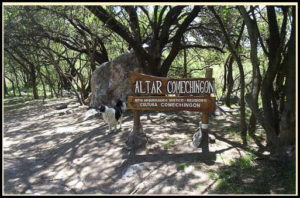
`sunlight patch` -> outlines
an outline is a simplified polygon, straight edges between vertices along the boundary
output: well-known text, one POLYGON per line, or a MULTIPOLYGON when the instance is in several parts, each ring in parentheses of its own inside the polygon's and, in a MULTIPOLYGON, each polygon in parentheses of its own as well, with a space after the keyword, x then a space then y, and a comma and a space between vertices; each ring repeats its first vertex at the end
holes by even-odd
POLYGON ((55 129, 55 133, 71 133, 75 132, 76 128, 72 126, 71 127, 69 126, 67 127, 58 127, 55 129))

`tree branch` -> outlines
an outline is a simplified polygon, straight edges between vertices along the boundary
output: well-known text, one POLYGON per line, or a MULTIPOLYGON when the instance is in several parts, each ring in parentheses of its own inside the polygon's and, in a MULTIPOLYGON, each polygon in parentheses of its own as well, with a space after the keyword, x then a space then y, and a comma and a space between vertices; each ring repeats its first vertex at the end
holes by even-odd
POLYGON ((137 55, 138 56, 142 59, 146 59, 146 61, 151 62, 151 57, 141 45, 139 41, 138 43, 131 35, 127 27, 126 27, 120 23, 112 16, 107 13, 102 7, 103 6, 84 6, 88 9, 99 19, 108 26, 108 28, 115 32, 123 38, 134 50, 137 55))
POLYGON ((184 45, 184 46, 182 45, 180 49, 180 50, 184 49, 193 48, 208 49, 213 49, 218 51, 222 53, 224 53, 226 52, 222 49, 216 46, 206 46, 200 45, 194 44, 196 45, 184 45))
POLYGON ((197 16, 200 11, 200 9, 203 7, 199 6, 194 6, 194 7, 191 13, 187 16, 178 29, 174 37, 174 39, 171 50, 168 56, 165 60, 160 70, 160 74, 163 76, 166 76, 169 69, 173 60, 174 60, 180 49, 181 43, 180 45, 181 38, 188 27, 197 16))
POLYGON ((160 49, 162 49, 168 41, 169 39, 169 32, 171 25, 173 25, 176 21, 176 20, 180 14, 182 10, 185 6, 177 6, 173 8, 167 13, 167 14, 163 24, 162 29, 160 33, 160 49))

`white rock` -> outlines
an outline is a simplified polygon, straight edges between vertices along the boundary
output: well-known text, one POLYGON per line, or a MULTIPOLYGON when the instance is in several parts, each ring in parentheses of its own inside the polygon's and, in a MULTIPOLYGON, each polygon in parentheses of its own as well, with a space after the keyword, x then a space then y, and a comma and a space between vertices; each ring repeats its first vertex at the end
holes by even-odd
POLYGON ((143 164, 135 164, 128 167, 128 168, 124 170, 122 175, 122 179, 126 179, 135 175, 143 169, 143 164))
POLYGON ((98 113, 95 109, 91 109, 89 110, 85 113, 85 117, 84 117, 83 121, 85 121, 91 118, 97 114, 98 113))
POLYGON ((198 128, 198 130, 193 136, 193 145, 194 147, 198 147, 200 145, 202 137, 202 132, 201 128, 198 128))

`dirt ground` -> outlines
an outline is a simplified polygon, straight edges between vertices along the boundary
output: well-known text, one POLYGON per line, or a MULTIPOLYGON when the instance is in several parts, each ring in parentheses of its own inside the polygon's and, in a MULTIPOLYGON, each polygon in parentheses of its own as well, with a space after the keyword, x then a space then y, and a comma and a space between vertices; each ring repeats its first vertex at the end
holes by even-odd
MULTIPOLYGON (((137 150, 136 154, 132 157, 125 143, 133 125, 132 112, 126 111, 122 130, 104 135, 108 127, 104 122, 100 113, 85 120, 87 106, 80 106, 74 98, 51 99, 34 101, 23 98, 15 98, 4 100, 4 133, 3 137, 4 163, 4 194, 181 194, 186 195, 236 193, 236 192, 220 188, 220 177, 216 176, 222 169, 232 165, 232 162, 250 155, 258 151, 259 147, 254 142, 250 149, 242 147, 239 135, 231 132, 238 129, 239 122, 238 115, 238 108, 224 109, 232 114, 212 117, 210 123, 210 136, 215 138, 215 142, 209 145, 209 154, 203 154, 202 149, 190 147, 191 141, 201 118, 201 114, 194 112, 143 112, 141 119, 148 141, 146 147, 137 150), (62 102, 69 102, 68 109, 55 110, 54 106, 62 102)), ((268 185, 262 192, 247 188, 240 193, 285 193, 286 189, 267 184, 254 175, 263 175, 268 165, 256 166, 261 162, 253 160, 256 172, 248 174, 252 176, 240 176, 238 181, 243 185, 268 185)), ((238 167, 235 172, 244 174, 238 167)), ((275 170, 268 170, 270 174, 275 174, 275 170)))

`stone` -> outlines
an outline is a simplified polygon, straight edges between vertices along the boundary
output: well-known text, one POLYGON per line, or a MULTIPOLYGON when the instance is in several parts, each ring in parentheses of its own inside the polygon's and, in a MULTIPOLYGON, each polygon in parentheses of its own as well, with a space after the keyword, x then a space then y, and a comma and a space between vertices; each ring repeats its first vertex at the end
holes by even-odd
POLYGON ((193 141, 192 142, 194 147, 197 148, 199 147, 201 142, 202 136, 202 131, 200 127, 196 130, 198 131, 193 135, 193 141))
POLYGON ((62 103, 55 106, 56 111, 57 110, 59 110, 67 108, 68 104, 69 103, 62 103))
POLYGON ((212 115, 213 117, 217 116, 221 116, 226 114, 226 113, 217 103, 216 101, 216 107, 214 112, 210 113, 209 114, 210 118, 212 115))
POLYGON ((83 121, 90 120, 88 119, 93 119, 98 113, 95 109, 91 109, 89 110, 85 113, 85 115, 83 121))
POLYGON ((91 88, 92 94, 90 104, 93 107, 98 106, 101 104, 112 106, 119 99, 126 101, 128 95, 132 95, 133 94, 130 86, 129 77, 128 73, 134 71, 134 68, 139 67, 138 61, 133 52, 127 52, 117 57, 110 62, 106 62, 97 67, 93 73, 91 79, 91 88))
POLYGON ((59 111, 58 116, 62 116, 65 115, 65 112, 60 112, 59 111))
POLYGON ((209 143, 215 143, 216 141, 216 140, 215 136, 209 134, 209 143))
POLYGON ((74 112, 72 110, 68 110, 64 113, 67 114, 72 114, 74 112))
POLYGON ((144 169, 144 164, 135 164, 131 165, 124 170, 122 172, 122 179, 127 179, 135 176, 139 173, 144 169))

